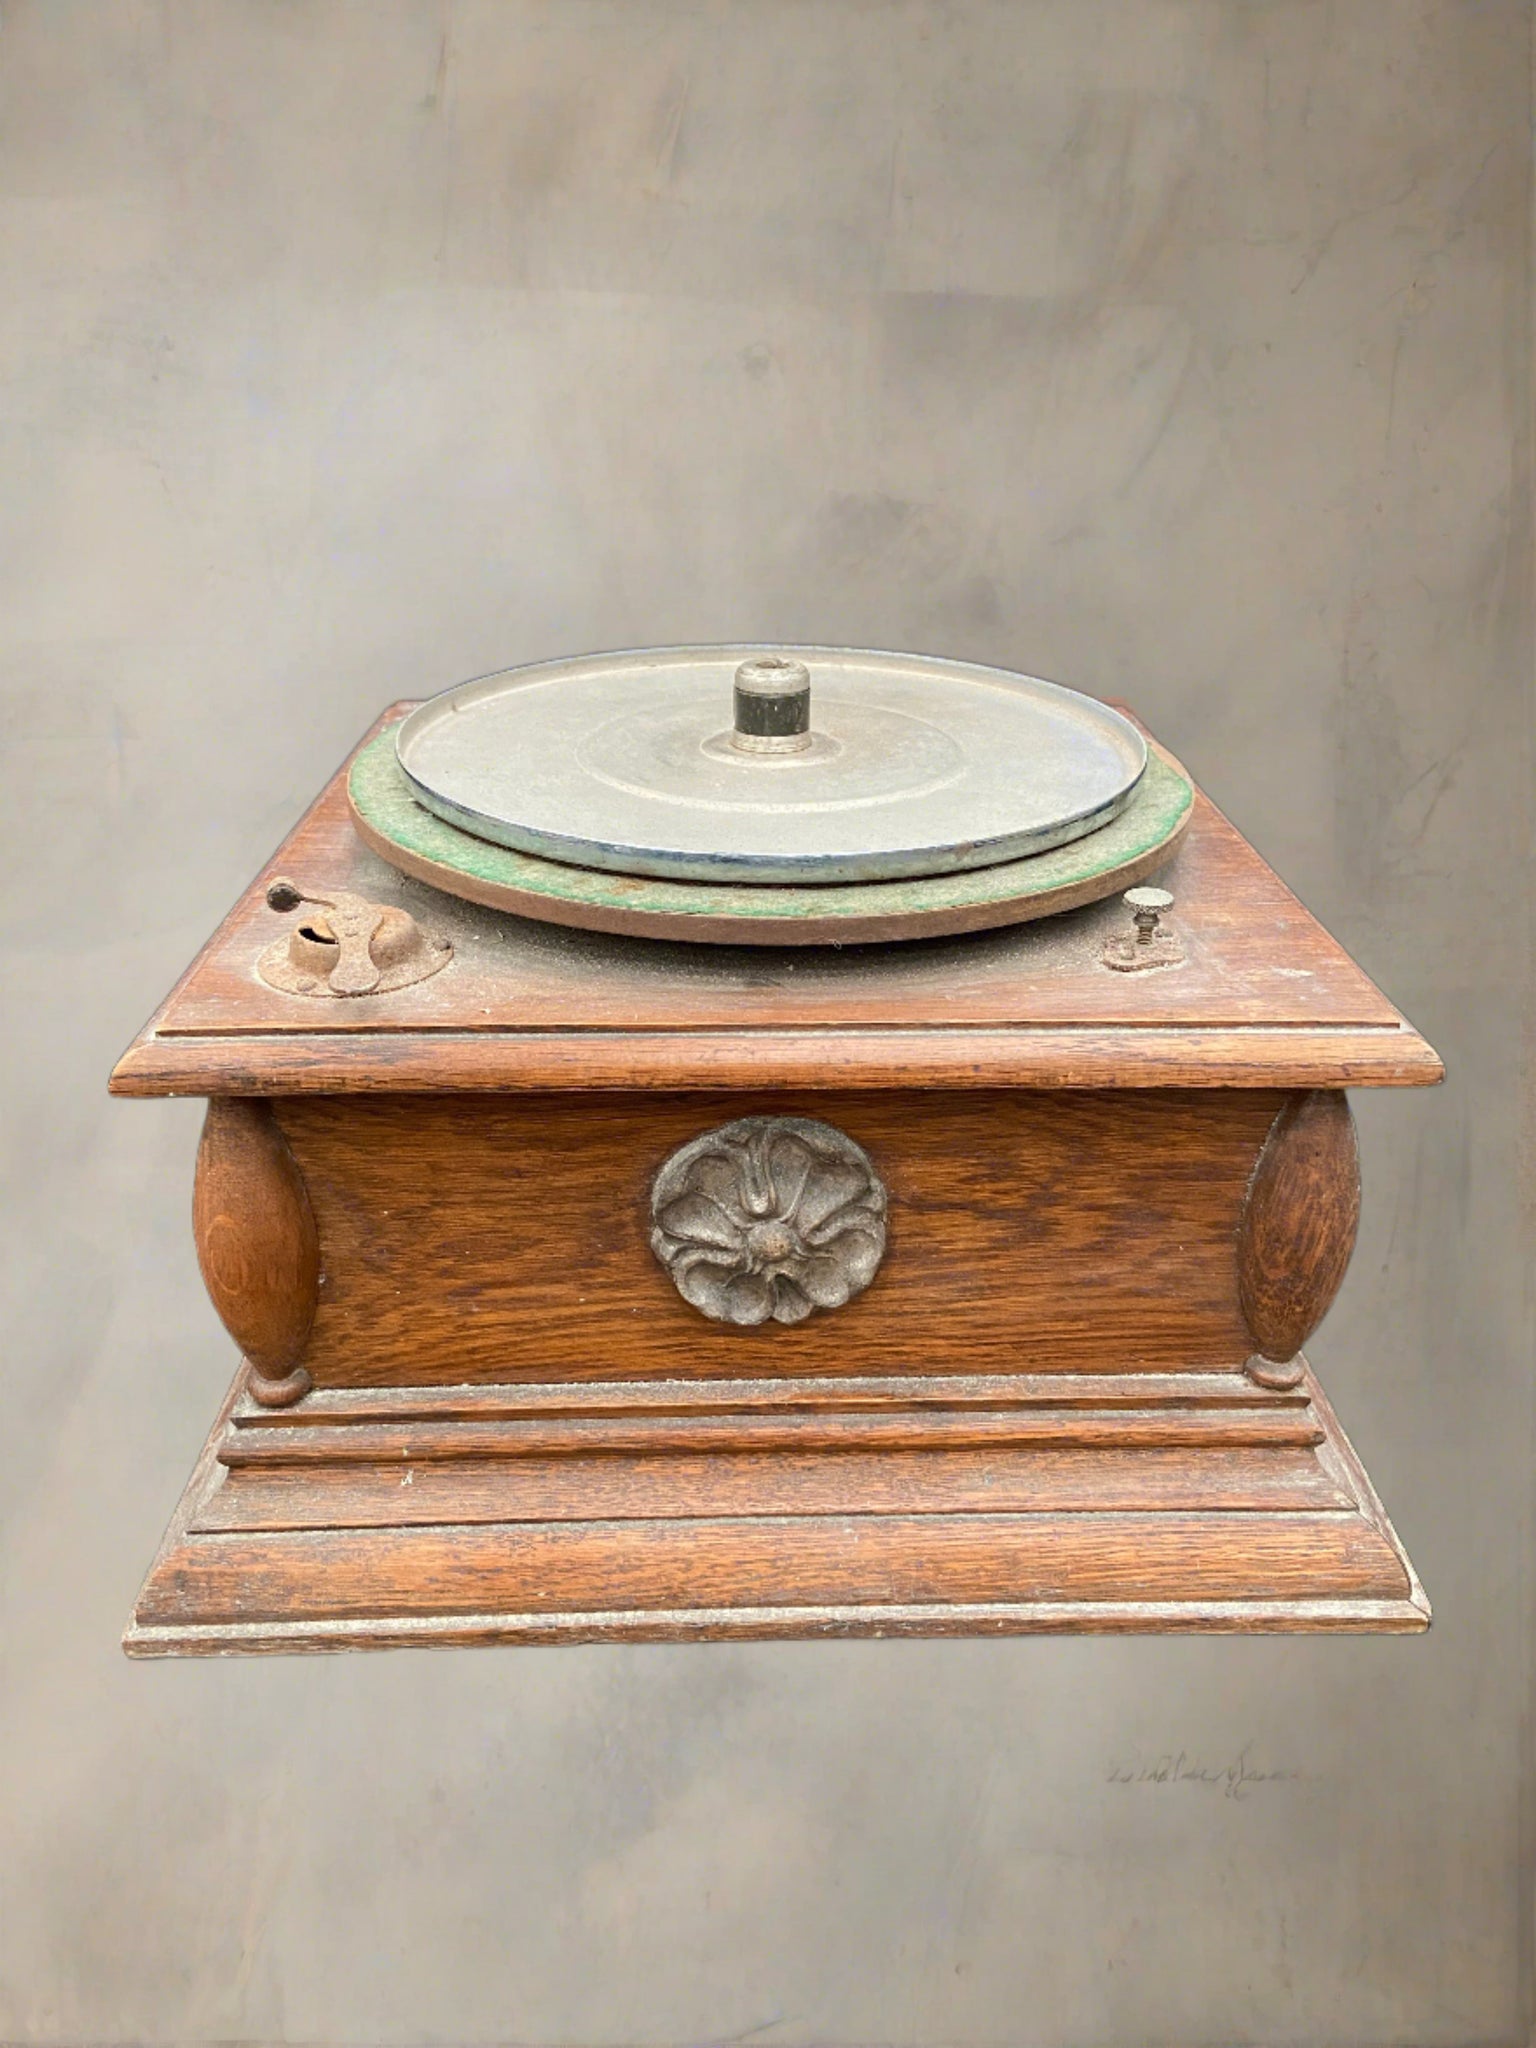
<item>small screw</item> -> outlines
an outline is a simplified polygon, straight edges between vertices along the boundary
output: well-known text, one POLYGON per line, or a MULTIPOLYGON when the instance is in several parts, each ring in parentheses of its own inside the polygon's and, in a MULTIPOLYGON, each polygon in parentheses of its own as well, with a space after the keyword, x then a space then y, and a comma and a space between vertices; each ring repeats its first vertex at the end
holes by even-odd
POLYGON ((1158 929, 1162 913, 1171 908, 1174 900, 1170 892, 1154 887, 1138 887, 1125 892, 1124 901, 1132 910, 1139 944, 1151 944, 1158 929))

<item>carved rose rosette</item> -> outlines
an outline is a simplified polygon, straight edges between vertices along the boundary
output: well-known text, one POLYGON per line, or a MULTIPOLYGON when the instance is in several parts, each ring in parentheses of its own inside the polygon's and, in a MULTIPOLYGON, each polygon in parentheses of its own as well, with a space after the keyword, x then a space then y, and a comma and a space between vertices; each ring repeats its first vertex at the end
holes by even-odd
POLYGON ((658 1171, 652 1189, 652 1248, 684 1298, 711 1319, 747 1326, 768 1322, 797 1323, 816 1310, 838 1307, 867 1287, 878 1269, 885 1247, 887 1195, 863 1148, 829 1124, 802 1118, 752 1117, 722 1126, 679 1148, 658 1171))

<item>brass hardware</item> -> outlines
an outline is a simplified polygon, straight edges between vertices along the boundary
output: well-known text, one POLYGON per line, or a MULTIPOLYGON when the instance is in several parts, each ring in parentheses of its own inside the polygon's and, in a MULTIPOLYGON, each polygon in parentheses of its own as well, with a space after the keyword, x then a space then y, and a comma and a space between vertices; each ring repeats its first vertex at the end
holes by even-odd
POLYGON ((310 917, 267 948, 257 965, 263 981, 283 992, 303 996, 343 998, 389 993, 427 979, 449 964, 453 948, 447 939, 428 937, 406 911, 394 905, 372 903, 348 891, 314 892, 280 876, 269 885, 266 895, 269 908, 287 913, 306 903, 317 906, 324 914, 310 917))

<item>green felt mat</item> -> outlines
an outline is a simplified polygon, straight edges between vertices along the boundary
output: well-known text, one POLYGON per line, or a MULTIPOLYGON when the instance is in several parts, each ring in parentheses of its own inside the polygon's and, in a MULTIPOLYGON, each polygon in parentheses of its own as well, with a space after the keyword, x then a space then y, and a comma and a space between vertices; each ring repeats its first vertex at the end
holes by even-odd
POLYGON ((707 883, 627 876, 557 863, 481 840, 438 818, 415 801, 396 759, 394 727, 389 727, 358 753, 349 772, 349 794, 355 810, 381 837, 403 850, 480 881, 560 901, 634 913, 741 918, 847 917, 861 919, 961 909, 1039 895, 1109 875, 1163 844, 1179 829, 1193 803, 1194 788, 1184 774, 1153 751, 1135 797, 1119 817, 1076 842, 1016 861, 962 873, 880 883, 798 886, 707 883))

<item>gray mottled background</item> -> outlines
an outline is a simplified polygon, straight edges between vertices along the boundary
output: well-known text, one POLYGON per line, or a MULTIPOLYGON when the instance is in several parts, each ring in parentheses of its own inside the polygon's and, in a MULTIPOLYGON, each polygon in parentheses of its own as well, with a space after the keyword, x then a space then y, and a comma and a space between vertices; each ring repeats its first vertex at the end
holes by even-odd
POLYGON ((0 2036, 31 2043, 1012 2044, 1505 2044, 1526 2041, 1531 1362, 1518 1188, 1529 812, 1529 9, 1513 0, 556 0, 11 2, 0 13, 0 829, 4 844, 3 1728, 0 1732, 0 2036), (1429 1638, 596 1649, 129 1667, 116 1635, 234 1363, 197 1281, 186 1217, 196 1106, 107 1103, 108 1064, 367 719, 385 702, 517 660, 596 645, 752 636, 913 646, 1020 665, 1131 701, 1448 1057, 1444 1090, 1361 1101, 1368 1207, 1361 1253, 1315 1356, 1437 1604, 1429 1638), (1207 1783, 1116 1782, 1181 1751, 1193 1766, 1279 1773, 1236 1798, 1207 1783))

